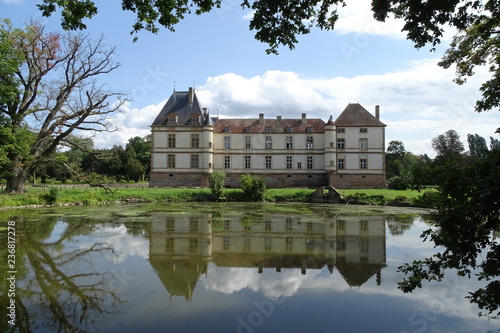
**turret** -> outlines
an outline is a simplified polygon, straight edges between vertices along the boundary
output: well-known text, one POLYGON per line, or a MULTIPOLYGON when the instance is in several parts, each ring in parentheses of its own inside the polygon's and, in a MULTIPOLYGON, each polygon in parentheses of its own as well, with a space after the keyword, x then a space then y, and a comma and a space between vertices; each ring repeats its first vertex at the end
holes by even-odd
POLYGON ((336 127, 334 124, 332 115, 330 117, 325 127, 325 170, 330 171, 336 170, 336 127))

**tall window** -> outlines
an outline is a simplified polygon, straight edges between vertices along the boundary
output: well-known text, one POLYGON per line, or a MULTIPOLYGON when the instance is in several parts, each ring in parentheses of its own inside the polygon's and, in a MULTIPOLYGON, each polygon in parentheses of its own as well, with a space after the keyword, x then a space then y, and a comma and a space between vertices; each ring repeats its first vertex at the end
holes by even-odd
POLYGON ((270 136, 266 136, 265 141, 265 149, 272 149, 272 137, 270 136))
POLYGON ((338 220, 337 223, 337 230, 346 230, 346 221, 344 220, 338 220))
POLYGON ((286 156, 286 169, 292 169, 292 163, 293 161, 292 156, 286 156))
POLYGON ((224 148, 226 149, 230 149, 231 147, 231 140, 229 139, 232 139, 228 136, 225 136, 224 139, 224 148))
POLYGON ((199 168, 199 155, 197 154, 192 154, 191 157, 191 168, 199 168))
POLYGON ((293 137, 291 136, 286 136, 286 143, 285 145, 286 149, 292 149, 293 145, 293 137))
POLYGON ((199 134, 192 134, 191 137, 191 147, 194 148, 199 148, 199 134))
POLYGON ((306 149, 313 149, 313 136, 307 136, 306 141, 306 149))
POLYGON ((311 170, 312 168, 313 170, 313 156, 307 156, 307 169, 311 170))
POLYGON ((338 159, 338 164, 337 168, 340 169, 345 169, 345 159, 338 159))
POLYGON ((360 146, 358 147, 361 149, 367 149, 367 143, 368 139, 365 138, 361 138, 359 142, 360 146))
POLYGON ((360 159, 360 169, 367 169, 367 159, 360 159))
POLYGON ((337 149, 345 149, 345 139, 343 138, 339 138, 341 139, 337 139, 337 149))
POLYGON ((244 168, 247 169, 251 169, 251 156, 244 156, 244 168))
POLYGON ((224 156, 224 168, 226 169, 230 169, 231 167, 231 156, 224 156))
POLYGON ((175 168, 175 155, 173 154, 168 154, 167 157, 167 168, 175 168))
POLYGON ((245 136, 245 148, 247 149, 251 149, 251 136, 245 136))
POLYGON ((168 134, 167 141, 168 139, 168 147, 171 148, 175 148, 176 144, 176 138, 175 134, 168 134))
POLYGON ((272 156, 265 156, 265 169, 272 169, 272 156))

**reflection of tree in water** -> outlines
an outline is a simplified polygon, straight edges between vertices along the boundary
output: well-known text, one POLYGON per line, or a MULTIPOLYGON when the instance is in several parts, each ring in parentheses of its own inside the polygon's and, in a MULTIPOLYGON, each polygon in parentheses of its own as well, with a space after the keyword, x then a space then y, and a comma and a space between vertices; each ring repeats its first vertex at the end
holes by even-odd
MULTIPOLYGON (((95 224, 90 221, 82 219, 63 225, 59 224, 55 216, 38 221, 29 221, 24 218, 16 218, 17 240, 17 252, 16 266, 17 270, 16 311, 16 326, 12 327, 7 321, 9 317, 3 316, 0 322, 0 330, 6 332, 10 331, 29 332, 48 329, 52 331, 63 332, 81 332, 93 327, 100 316, 112 313, 113 306, 122 301, 112 291, 107 289, 107 282, 111 277, 110 273, 104 273, 93 270, 91 261, 94 256, 103 255, 107 252, 114 253, 112 247, 104 243, 95 243, 85 247, 68 248, 65 242, 69 241, 76 237, 89 233, 95 224), (62 232, 58 233, 59 228, 62 232)), ((3 291, 0 301, 2 307, 10 301, 6 292, 10 288, 3 277, 1 286, 3 291)))
POLYGON ((413 226, 414 216, 410 215, 395 215, 393 216, 388 217, 387 222, 387 226, 391 235, 395 236, 402 235, 413 226))

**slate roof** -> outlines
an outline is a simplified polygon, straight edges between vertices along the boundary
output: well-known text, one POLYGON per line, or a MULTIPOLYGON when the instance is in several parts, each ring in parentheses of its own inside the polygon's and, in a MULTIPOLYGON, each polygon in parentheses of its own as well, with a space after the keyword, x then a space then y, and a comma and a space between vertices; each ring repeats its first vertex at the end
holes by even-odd
POLYGON ((164 106, 154 121, 151 126, 163 126, 167 125, 168 115, 174 113, 177 117, 177 126, 192 126, 191 121, 191 115, 194 113, 200 115, 200 124, 212 124, 214 120, 209 117, 208 112, 206 115, 193 89, 193 102, 189 103, 189 91, 174 91, 174 92, 164 106))
POLYGON ((263 119, 261 123, 258 119, 219 119, 214 125, 214 133, 225 132, 225 128, 229 126, 229 132, 236 133, 250 133, 269 132, 265 129, 269 126, 271 133, 281 132, 286 133, 288 127, 294 133, 308 132, 315 133, 323 133, 325 129, 325 122, 320 119, 281 119, 281 121, 277 119, 263 119), (310 127, 310 132, 306 129, 310 127))
POLYGON ((387 126, 374 116, 358 103, 350 103, 333 123, 335 126, 340 127, 346 126, 347 127, 351 126, 370 127, 374 127, 387 126))
MULTIPOLYGON (((322 133, 325 131, 325 122, 320 119, 244 119, 240 118, 232 119, 221 119, 210 117, 209 113, 203 109, 196 95, 194 89, 190 88, 190 91, 175 91, 173 93, 153 122, 151 126, 166 126, 169 114, 174 114, 178 117, 176 126, 213 125, 215 133, 225 132, 225 128, 229 126, 229 132, 238 133, 242 133, 246 132, 251 133, 268 132, 265 128, 271 128, 270 133, 282 132, 286 133, 289 127, 290 132, 299 133, 303 132, 322 133), (191 117, 194 113, 200 115, 200 122, 196 124, 191 124, 191 117), (189 93, 192 92, 192 102, 190 102, 189 93), (306 130, 309 126, 312 130, 306 130)), ((359 103, 350 103, 334 122, 331 118, 328 121, 328 125, 343 126, 378 127, 387 126, 361 106, 359 103)))

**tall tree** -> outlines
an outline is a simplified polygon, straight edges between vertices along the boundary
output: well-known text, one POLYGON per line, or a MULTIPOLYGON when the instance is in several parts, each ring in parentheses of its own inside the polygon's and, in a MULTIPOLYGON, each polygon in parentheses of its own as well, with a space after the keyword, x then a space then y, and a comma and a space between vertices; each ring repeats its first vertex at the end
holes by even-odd
POLYGON ((132 180, 138 183, 144 175, 145 170, 143 165, 141 163, 137 158, 137 154, 132 145, 127 144, 125 150, 125 160, 124 167, 125 175, 127 176, 128 180, 132 180))
POLYGON ((422 287, 422 281, 441 280, 445 274, 445 269, 453 269, 461 276, 468 276, 475 275, 486 285, 470 293, 469 299, 478 305, 485 315, 494 316, 500 316, 500 244, 498 240, 498 234, 500 230, 500 148, 492 150, 469 166, 463 167, 456 164, 450 164, 441 174, 442 180, 439 185, 439 191, 435 197, 437 210, 433 217, 435 227, 424 232, 425 239, 430 239, 439 248, 433 256, 401 266, 400 270, 409 276, 399 286, 405 293, 422 287))
POLYGON ((488 148, 486 142, 484 138, 477 134, 473 135, 474 134, 468 134, 467 137, 468 144, 469 148, 469 152, 470 156, 475 157, 481 157, 488 153, 488 148))
POLYGON ((149 177, 151 157, 151 135, 148 135, 142 138, 138 136, 129 139, 128 143, 127 143, 126 147, 131 146, 135 152, 136 156, 135 156, 142 166, 143 172, 142 177, 149 177))
POLYGON ((432 148, 434 149, 438 156, 445 157, 449 157, 455 155, 461 154, 464 150, 463 144, 460 140, 460 136, 456 131, 451 129, 445 133, 438 136, 432 139, 432 148))
POLYGON ((398 156, 399 157, 403 156, 407 152, 402 141, 397 140, 393 140, 389 142, 387 150, 387 154, 393 154, 398 156))
POLYGON ((490 148, 493 149, 500 149, 500 140, 496 139, 492 137, 490 137, 490 148))
POLYGON ((4 175, 7 180, 6 192, 23 192, 28 175, 33 166, 49 158, 59 145, 72 145, 71 134, 75 131, 87 130, 96 131, 106 131, 115 130, 108 116, 119 110, 126 99, 124 94, 111 91, 97 81, 98 77, 114 71, 120 66, 112 59, 115 53, 115 48, 106 46, 103 36, 95 41, 82 34, 62 34, 46 32, 44 26, 36 22, 31 22, 24 30, 13 29, 9 22, 5 21, 0 26, 0 50, 10 49, 11 51, 0 53, 1 62, 10 64, 7 69, 0 69, 1 88, 0 93, 0 120, 4 126, 3 134, 8 140, 1 143, 10 163, 4 166, 4 175), (33 134, 28 136, 27 129, 33 134))

